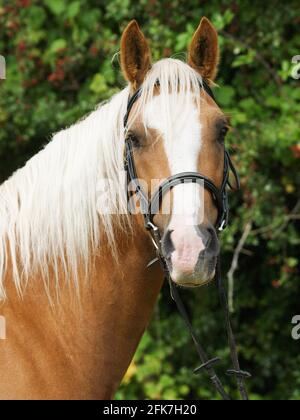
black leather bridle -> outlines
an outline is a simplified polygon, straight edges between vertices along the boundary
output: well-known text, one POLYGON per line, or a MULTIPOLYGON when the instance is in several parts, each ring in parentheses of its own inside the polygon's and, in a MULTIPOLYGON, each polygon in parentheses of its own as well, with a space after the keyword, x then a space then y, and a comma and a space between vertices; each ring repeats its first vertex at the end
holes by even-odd
MULTIPOLYGON (((228 151, 225 148, 224 155, 224 169, 222 185, 219 189, 213 181, 201 174, 196 172, 185 172, 174 175, 166 179, 158 188, 150 199, 145 194, 139 182, 135 165, 133 154, 134 145, 130 135, 125 138, 125 160, 124 164, 127 175, 127 184, 134 188, 132 192, 138 195, 140 202, 141 211, 144 217, 145 227, 150 233, 156 252, 156 258, 149 263, 148 267, 152 266, 156 261, 160 263, 170 287, 171 297, 175 302, 180 313, 191 335, 201 362, 201 366, 194 370, 196 374, 203 370, 207 372, 215 388, 224 400, 230 400, 231 398, 225 390, 221 381, 215 371, 214 366, 221 360, 218 358, 209 358, 197 339, 187 313, 175 284, 171 279, 166 259, 163 254, 162 250, 161 237, 159 229, 154 222, 154 217, 159 211, 163 196, 173 188, 178 185, 184 183, 199 183, 210 192, 217 209, 218 213, 216 228, 220 231, 224 230, 228 223, 229 208, 227 186, 232 187, 229 180, 230 171, 233 173, 238 188, 240 188, 240 184, 238 175, 232 162, 228 151)), ((224 310, 226 326, 233 368, 226 372, 227 375, 236 377, 238 389, 243 400, 248 400, 248 394, 243 380, 252 376, 249 373, 241 370, 239 364, 236 341, 232 329, 225 287, 223 285, 220 266, 220 255, 217 260, 216 271, 216 279, 221 303, 224 310)), ((140 87, 128 100, 127 110, 124 120, 124 127, 126 132, 129 117, 132 107, 141 95, 143 87, 140 87)), ((200 87, 215 101, 214 95, 207 82, 204 79, 200 87)), ((127 187, 128 207, 130 202, 129 192, 127 187)), ((159 87, 159 80, 157 84, 159 87)))

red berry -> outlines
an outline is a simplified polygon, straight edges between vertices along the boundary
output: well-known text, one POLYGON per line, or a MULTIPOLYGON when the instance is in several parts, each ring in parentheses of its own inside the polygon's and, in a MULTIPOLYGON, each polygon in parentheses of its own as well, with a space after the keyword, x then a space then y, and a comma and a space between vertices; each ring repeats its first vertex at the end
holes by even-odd
POLYGON ((273 288, 280 288, 281 285, 280 280, 276 280, 278 279, 274 280, 273 279, 272 284, 273 288))
POLYGON ((296 159, 299 159, 300 157, 300 144, 296 144, 298 145, 294 145, 290 147, 291 151, 292 151, 293 155, 296 159))

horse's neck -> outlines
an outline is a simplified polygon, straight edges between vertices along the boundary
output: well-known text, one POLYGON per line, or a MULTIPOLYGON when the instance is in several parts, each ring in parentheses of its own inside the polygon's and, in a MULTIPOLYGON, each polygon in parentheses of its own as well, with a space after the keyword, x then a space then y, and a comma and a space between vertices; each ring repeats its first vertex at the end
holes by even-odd
POLYGON ((96 258, 94 274, 87 283, 81 285, 81 308, 67 286, 61 288, 60 307, 51 308, 39 279, 33 279, 29 284, 23 300, 18 299, 10 283, 8 286, 9 299, 0 312, 6 316, 8 340, 0 342, 0 398, 60 398, 64 399, 79 398, 110 398, 118 386, 133 356, 140 339, 149 321, 158 294, 162 284, 162 278, 159 267, 146 269, 145 264, 153 255, 151 243, 142 231, 137 231, 132 241, 120 236, 120 265, 116 264, 108 254, 102 253, 96 258))

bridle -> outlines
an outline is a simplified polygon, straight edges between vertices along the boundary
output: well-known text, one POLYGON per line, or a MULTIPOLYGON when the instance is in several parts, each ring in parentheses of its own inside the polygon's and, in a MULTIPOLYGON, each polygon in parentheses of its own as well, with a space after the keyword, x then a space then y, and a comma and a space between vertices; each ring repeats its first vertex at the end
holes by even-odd
MULTIPOLYGON (((161 202, 164 195, 177 185, 185 183, 197 183, 202 185, 211 195, 218 211, 216 227, 219 231, 223 231, 228 224, 229 208, 227 186, 232 187, 228 177, 232 171, 238 188, 240 188, 239 177, 230 157, 229 153, 225 148, 224 155, 224 169, 222 185, 219 189, 213 181, 201 174, 196 172, 187 172, 179 173, 168 178, 160 185, 150 199, 145 194, 139 182, 135 165, 133 154, 133 141, 129 134, 125 140, 125 159, 124 164, 127 175, 127 184, 131 186, 132 193, 138 195, 140 202, 141 211, 143 215, 145 224, 145 229, 149 232, 156 251, 156 258, 151 261, 147 267, 151 267, 154 263, 159 262, 163 270, 170 287, 171 297, 175 302, 180 313, 189 331, 194 343, 201 362, 201 366, 195 369, 193 373, 197 374, 204 370, 206 371, 212 383, 216 390, 224 400, 231 400, 222 383, 215 371, 214 366, 221 360, 218 358, 209 358, 197 338, 177 288, 171 278, 166 259, 163 254, 162 250, 161 237, 159 229, 154 222, 154 217, 159 211, 161 202)), ((242 371, 239 364, 236 341, 232 329, 226 293, 222 280, 220 262, 220 256, 218 256, 216 268, 216 280, 220 299, 224 312, 226 326, 232 363, 233 368, 226 372, 227 376, 235 376, 240 395, 243 400, 248 400, 248 396, 244 380, 252 376, 247 372, 242 371)), ((131 110, 134 104, 142 94, 142 86, 128 100, 127 110, 124 120, 124 126, 126 132, 127 130, 127 124, 131 110)), ((200 86, 215 102, 214 95, 207 82, 203 80, 200 86)), ((127 187, 127 192, 128 204, 130 201, 129 192, 127 187)), ((159 86, 159 80, 155 83, 159 86)))
MULTIPOLYGON (((160 204, 162 199, 165 194, 177 185, 184 183, 199 183, 205 187, 211 194, 218 210, 218 216, 216 226, 219 231, 224 230, 228 224, 229 208, 228 203, 227 184, 232 188, 229 179, 230 170, 234 175, 238 189, 240 187, 239 178, 229 154, 226 149, 224 153, 224 170, 221 188, 216 187, 212 180, 197 172, 187 172, 179 173, 168 178, 161 184, 153 195, 150 200, 144 193, 139 183, 134 161, 133 156, 133 145, 130 135, 125 142, 125 170, 128 176, 128 181, 133 189, 139 196, 141 204, 141 210, 145 220, 145 228, 151 232, 155 226, 153 219, 155 215, 159 212, 160 204)), ((124 127, 126 128, 131 110, 134 104, 142 94, 142 86, 133 95, 128 102, 127 111, 124 120, 124 127)), ((208 84, 203 80, 203 89, 215 100, 213 93, 208 84)), ((155 85, 159 85, 158 80, 155 85)))

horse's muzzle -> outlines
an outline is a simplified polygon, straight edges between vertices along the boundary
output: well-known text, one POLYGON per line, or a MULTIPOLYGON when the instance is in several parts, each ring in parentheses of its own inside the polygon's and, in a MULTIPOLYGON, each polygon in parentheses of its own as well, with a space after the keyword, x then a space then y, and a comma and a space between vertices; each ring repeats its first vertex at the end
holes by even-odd
POLYGON ((214 279, 217 259, 219 252, 219 242, 214 228, 201 225, 199 226, 191 226, 179 227, 175 229, 166 231, 162 240, 162 250, 167 262, 172 280, 178 285, 186 287, 194 287, 201 286, 208 283, 214 279))

